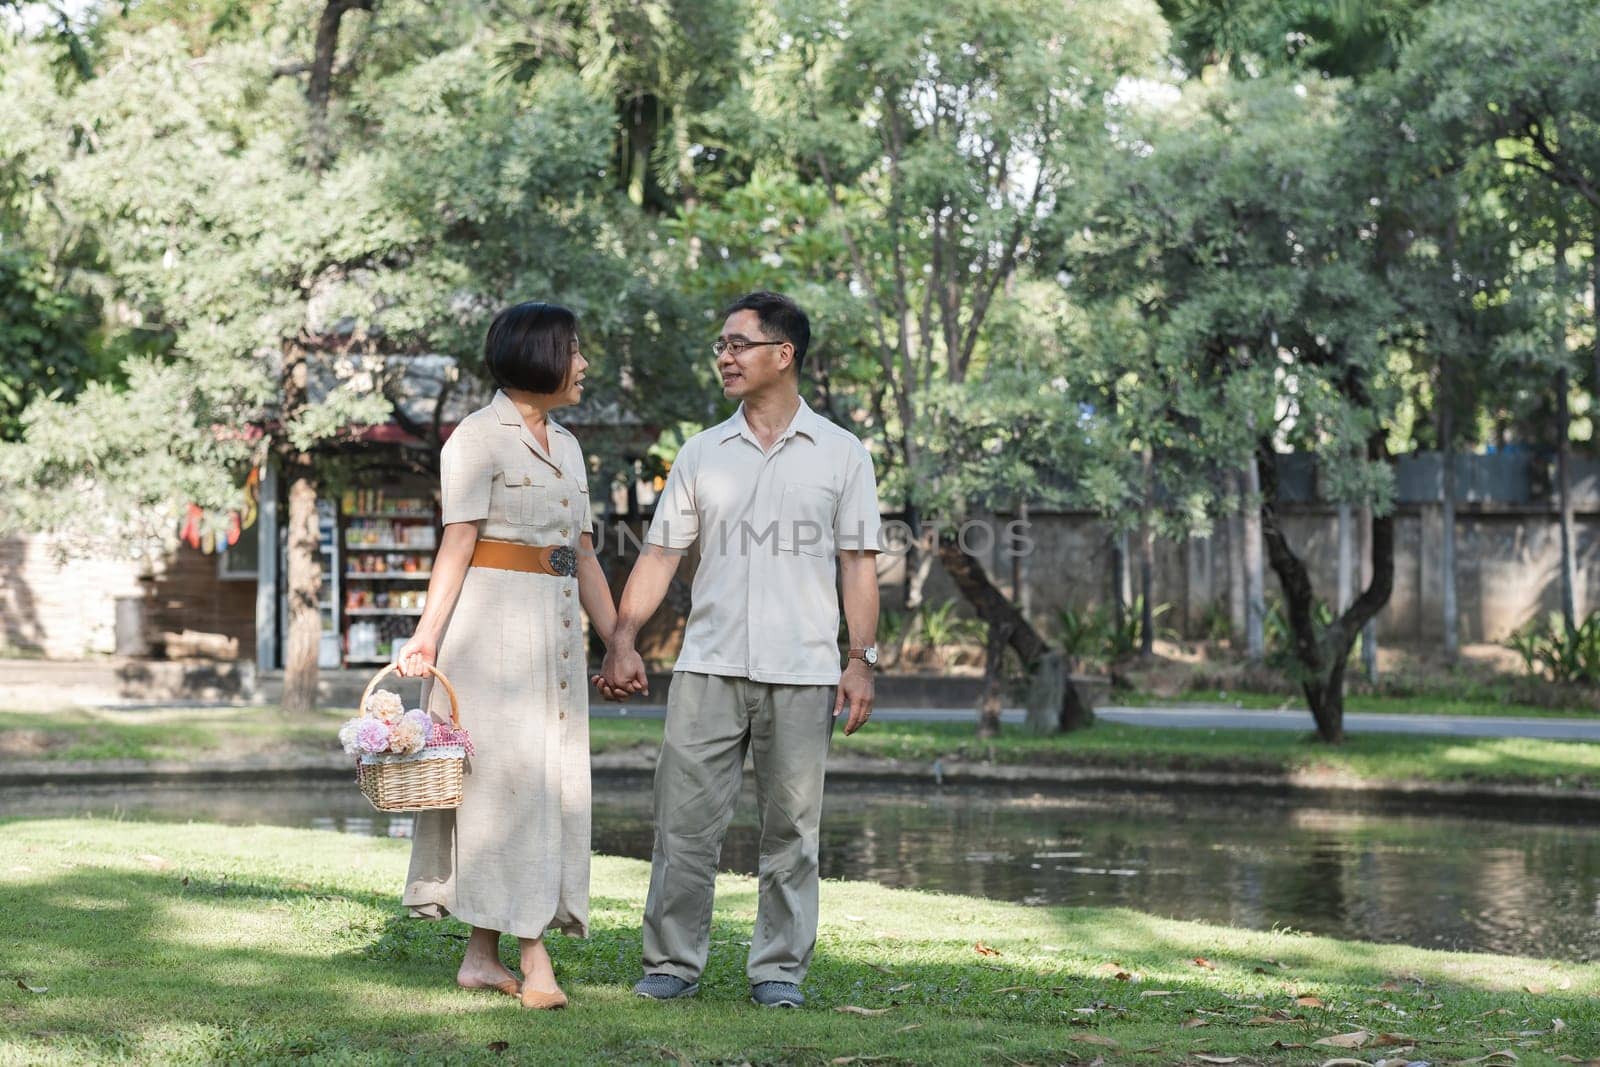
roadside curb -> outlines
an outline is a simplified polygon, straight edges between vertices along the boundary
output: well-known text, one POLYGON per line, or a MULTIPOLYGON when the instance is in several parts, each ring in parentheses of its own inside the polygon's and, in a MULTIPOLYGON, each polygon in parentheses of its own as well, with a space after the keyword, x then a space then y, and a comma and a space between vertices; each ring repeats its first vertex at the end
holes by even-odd
MULTIPOLYGON (((1087 764, 1007 764, 970 761, 932 761, 836 756, 829 759, 828 776, 836 780, 896 782, 936 787, 941 784, 1121 788, 1167 787, 1185 791, 1221 790, 1309 799, 1481 803, 1600 812, 1600 788, 1568 788, 1534 783, 1440 782, 1421 780, 1371 781, 1331 772, 1286 772, 1122 767, 1087 764)), ((90 785, 231 782, 267 782, 282 778, 353 779, 353 761, 340 753, 242 761, 19 761, 0 764, 0 787, 81 787, 90 785)), ((596 774, 650 774, 657 756, 652 748, 593 755, 590 766, 596 774)))

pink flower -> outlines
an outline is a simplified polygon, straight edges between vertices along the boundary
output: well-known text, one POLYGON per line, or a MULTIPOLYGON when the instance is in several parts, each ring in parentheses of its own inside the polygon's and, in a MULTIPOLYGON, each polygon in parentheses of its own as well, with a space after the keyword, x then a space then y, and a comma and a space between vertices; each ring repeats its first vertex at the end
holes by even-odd
POLYGON ((383 722, 375 718, 362 718, 356 732, 356 742, 362 752, 373 754, 382 753, 389 749, 391 743, 390 728, 383 722))

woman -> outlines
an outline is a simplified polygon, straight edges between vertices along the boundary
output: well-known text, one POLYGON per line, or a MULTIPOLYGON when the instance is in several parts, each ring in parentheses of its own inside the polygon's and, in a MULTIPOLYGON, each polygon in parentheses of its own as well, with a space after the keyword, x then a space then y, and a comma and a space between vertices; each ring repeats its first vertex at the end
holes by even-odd
MULTIPOLYGON (((442 540, 433 567, 423 616, 413 637, 396 656, 400 674, 417 677, 434 661, 458 691, 462 723, 474 742, 459 809, 423 812, 418 817, 404 901, 415 917, 435 918, 452 914, 473 928, 457 978, 458 986, 520 994, 524 1007, 550 1009, 566 1006, 542 938, 548 929, 587 935, 590 840, 590 802, 586 662, 577 605, 581 603, 598 633, 608 640, 617 616, 608 586, 594 554, 585 463, 576 438, 550 418, 550 411, 580 401, 587 362, 580 352, 575 315, 560 306, 525 302, 499 313, 488 331, 484 353, 488 369, 500 387, 490 405, 462 419, 441 453, 442 540), (503 932, 520 939, 522 982, 501 964, 497 945, 503 932)), ((433 686, 429 708, 436 719, 448 720, 449 702, 441 687, 433 686)))

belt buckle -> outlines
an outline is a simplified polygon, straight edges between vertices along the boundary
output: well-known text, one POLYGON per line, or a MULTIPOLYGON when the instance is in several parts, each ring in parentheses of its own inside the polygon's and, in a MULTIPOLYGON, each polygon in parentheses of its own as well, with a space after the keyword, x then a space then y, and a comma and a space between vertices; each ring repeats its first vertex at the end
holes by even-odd
POLYGON ((552 549, 549 555, 549 565, 553 574, 564 577, 573 577, 577 571, 577 560, 575 551, 569 546, 561 545, 552 549))

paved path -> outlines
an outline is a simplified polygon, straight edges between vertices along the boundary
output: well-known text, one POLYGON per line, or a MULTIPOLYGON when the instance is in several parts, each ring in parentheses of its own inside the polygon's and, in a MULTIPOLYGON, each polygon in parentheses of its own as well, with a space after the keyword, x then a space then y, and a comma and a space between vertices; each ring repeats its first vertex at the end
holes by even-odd
MULTIPOLYGON (((1600 716, 1590 719, 1413 715, 1347 712, 1344 719, 1346 733, 1393 733, 1470 737, 1519 737, 1600 742, 1600 716)), ((1096 715, 1107 721, 1154 727, 1219 729, 1270 729, 1308 732, 1314 727, 1308 710, 1245 710, 1222 707, 1138 707, 1108 706, 1096 709, 1096 715)), ((971 722, 975 716, 973 709, 925 708, 881 708, 874 713, 874 721, 971 722)), ((590 713, 597 718, 633 717, 661 718, 666 710, 662 705, 635 705, 624 708, 593 699, 590 713)), ((1008 709, 1001 714, 1003 723, 1020 724, 1025 716, 1021 709, 1008 709)))

